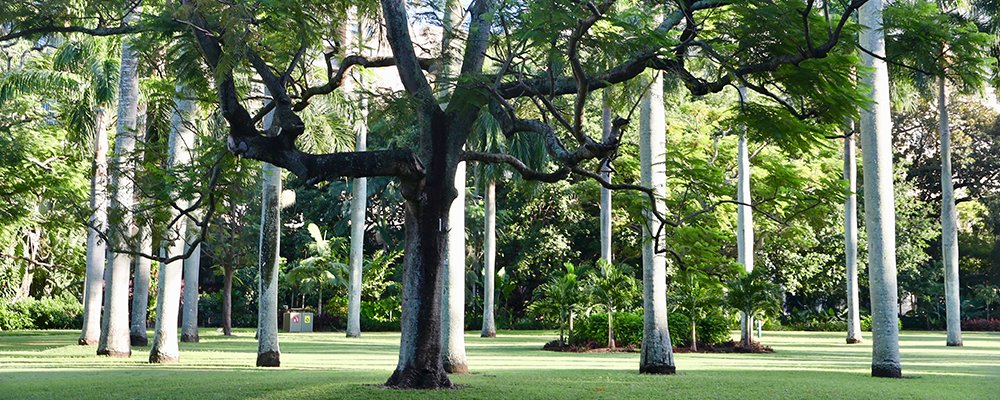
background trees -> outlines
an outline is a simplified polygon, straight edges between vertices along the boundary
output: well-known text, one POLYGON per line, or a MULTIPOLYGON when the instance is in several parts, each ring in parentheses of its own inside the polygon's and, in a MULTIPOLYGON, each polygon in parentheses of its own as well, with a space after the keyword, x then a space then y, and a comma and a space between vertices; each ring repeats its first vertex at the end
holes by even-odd
MULTIPOLYGON (((50 33, 143 36, 142 58, 165 52, 167 63, 155 71, 168 79, 178 76, 191 94, 182 96, 224 123, 216 135, 203 131, 201 155, 191 169, 201 182, 162 179, 175 193, 148 207, 163 232, 172 232, 177 215, 211 214, 230 192, 218 181, 256 182, 242 162, 249 158, 291 171, 287 182, 298 198, 279 223, 280 175, 269 168, 261 227, 261 286, 244 291, 258 296, 262 365, 277 365, 276 319, 279 305, 311 305, 333 318, 347 315, 342 294, 278 286, 279 278, 309 264, 310 223, 333 236, 345 236, 352 188, 347 180, 369 178, 367 215, 361 248, 391 254, 406 247, 403 261, 370 264, 379 288, 361 294, 358 323, 398 323, 403 331, 398 369, 388 383, 405 388, 450 386, 440 361, 440 281, 446 249, 443 232, 478 238, 478 224, 445 216, 452 206, 474 209, 462 189, 479 186, 459 171, 461 162, 498 165, 532 183, 507 181, 497 187, 497 249, 502 326, 543 326, 529 308, 541 285, 559 275, 564 261, 592 265, 600 253, 597 216, 599 187, 614 189, 615 265, 639 263, 642 227, 652 221, 652 254, 663 264, 664 281, 680 270, 695 273, 712 286, 737 277, 736 209, 754 209, 756 232, 751 244, 761 277, 785 288, 785 324, 806 323, 844 309, 839 206, 843 198, 840 155, 827 138, 841 135, 844 121, 854 117, 869 99, 851 76, 858 63, 852 16, 864 1, 833 5, 801 1, 669 4, 606 1, 591 6, 570 0, 548 2, 474 1, 460 24, 468 27, 456 76, 442 73, 442 46, 412 43, 420 30, 439 32, 442 18, 434 9, 395 0, 368 2, 223 3, 194 0, 149 6, 140 22, 118 24, 127 13, 99 0, 41 10, 30 4, 11 5, 0 41, 40 40, 50 33), (369 56, 343 51, 343 22, 351 5, 381 28, 391 53, 369 56), (368 150, 358 151, 348 111, 360 107, 356 99, 339 93, 348 70, 386 81, 385 87, 369 87, 368 150), (642 92, 663 90, 663 127, 641 135, 633 121, 642 92), (733 191, 743 159, 754 164, 751 204, 742 204, 733 191), (478 123, 492 118, 505 146, 473 146, 478 123), (638 142, 651 137, 668 144, 661 162, 642 163, 638 142), (658 167, 656 191, 639 184, 641 164, 658 167), (664 77, 651 88, 636 77, 647 68, 664 77), (741 103, 729 89, 743 85, 752 93, 741 103), (175 207, 177 198, 196 200, 198 210, 175 207), (597 122, 606 110, 615 115, 607 131, 597 122), (452 89, 447 104, 436 96, 434 86, 452 89), (609 166, 615 170, 615 184, 600 177, 609 166), (740 148, 737 133, 745 127, 748 146, 740 148), (530 163, 531 154, 549 154, 541 163, 530 163), (223 145, 241 160, 222 156, 223 145), (262 96, 254 84, 264 84, 270 93, 262 96), (607 91, 607 102, 590 94, 607 91)), ((880 175, 868 170, 866 184, 879 178, 882 198, 901 197, 900 206, 885 205, 879 212, 900 214, 902 287, 933 296, 928 281, 926 204, 886 188, 893 176, 887 129, 881 129, 880 175)), ((41 225, 31 220, 23 224, 23 247, 14 239, 4 282, 13 282, 12 299, 42 295, 33 272, 44 259, 41 225)), ((467 255, 450 263, 458 279, 479 275, 477 244, 461 246, 467 255)), ((876 228, 874 207, 865 213, 869 247, 893 235, 876 228)), ((686 306, 694 344, 704 315, 694 301, 686 306)), ((880 285, 877 262, 864 285, 877 294, 896 291, 880 285)), ((483 292, 473 283, 450 288, 457 299, 483 292)), ((478 301, 463 301, 456 315, 482 313, 478 301)), ((895 309, 878 314, 876 326, 895 326, 895 309)), ((859 300, 885 310, 895 303, 875 295, 859 300)), ((20 171, 41 172, 17 152, 11 149, 20 171)), ((31 129, 43 125, 49 110, 32 109, 31 129)), ((3 122, 18 130, 17 114, 33 106, 26 101, 3 122)), ((993 142, 990 138, 968 152, 986 157, 993 142)), ((19 208, 43 196, 21 189, 19 208)), ((651 290, 646 300, 667 303, 666 290, 651 290)), ((171 263, 163 259, 160 286, 167 282, 171 263)), ((983 261, 973 267, 985 277, 994 271, 983 261)), ((151 117, 150 126, 165 125, 162 112, 151 117)), ((617 305, 601 300, 609 309, 609 332, 617 305)), ((17 139, 25 146, 39 145, 23 134, 17 139)), ((32 100, 60 97, 39 91, 32 100)), ((43 215, 50 210, 39 207, 24 214, 43 215)), ((878 93, 887 93, 888 81, 881 79, 878 93)), ((623 282, 639 273, 617 273, 623 282)), ((172 336, 169 322, 158 330, 172 336)), ((327 279, 316 274, 319 290, 327 279)), ((201 237, 213 237, 206 224, 201 237)), ((885 283, 895 274, 887 267, 885 283)), ((233 195, 229 204, 245 203, 233 195)))

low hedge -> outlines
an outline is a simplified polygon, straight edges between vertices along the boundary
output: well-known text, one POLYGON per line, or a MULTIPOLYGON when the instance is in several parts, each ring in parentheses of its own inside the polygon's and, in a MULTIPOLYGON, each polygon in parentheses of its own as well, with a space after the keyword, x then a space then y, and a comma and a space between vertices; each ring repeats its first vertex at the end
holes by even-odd
POLYGON ((1000 332, 1000 319, 993 318, 991 319, 986 319, 981 318, 975 319, 963 320, 961 324, 962 331, 979 331, 1000 332))

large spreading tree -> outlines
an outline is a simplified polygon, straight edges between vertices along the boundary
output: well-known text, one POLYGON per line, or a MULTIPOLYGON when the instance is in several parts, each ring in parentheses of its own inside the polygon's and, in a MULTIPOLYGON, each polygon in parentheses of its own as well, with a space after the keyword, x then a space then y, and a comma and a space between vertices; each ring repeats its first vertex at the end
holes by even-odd
MULTIPOLYGON (((315 184, 344 178, 387 177, 399 178, 405 203, 405 245, 402 334, 398 366, 386 385, 404 388, 451 387, 441 359, 441 273, 447 254, 448 211, 457 194, 454 183, 457 166, 463 161, 508 165, 526 179, 554 182, 574 176, 593 179, 610 189, 634 189, 649 196, 650 216, 665 226, 677 224, 655 207, 656 192, 638 185, 608 183, 599 173, 600 162, 614 159, 624 130, 631 128, 627 114, 613 120, 611 135, 602 135, 590 121, 599 118, 586 112, 593 91, 629 82, 650 68, 681 82, 692 95, 701 96, 741 85, 756 93, 738 114, 752 139, 761 136, 793 149, 814 146, 851 116, 865 100, 851 82, 850 72, 858 60, 852 54, 852 15, 866 0, 831 3, 799 0, 554 1, 474 0, 462 15, 466 33, 457 74, 441 74, 440 55, 415 43, 413 27, 439 25, 424 12, 440 4, 410 5, 402 0, 361 1, 233 2, 213 0, 141 1, 95 0, 36 3, 10 2, 0 6, 0 14, 10 17, 0 40, 72 32, 94 35, 124 35, 152 31, 197 49, 201 65, 189 69, 207 74, 229 129, 228 147, 233 154, 284 168, 306 183, 315 184), (312 154, 296 143, 311 131, 301 115, 317 97, 336 92, 351 68, 395 67, 407 107, 396 109, 409 126, 401 131, 399 148, 312 154), (498 121, 504 135, 538 135, 550 156, 546 168, 533 169, 512 154, 463 150, 476 122, 485 112, 498 121), (340 31, 350 6, 381 24, 391 56, 347 55, 340 59, 340 31), (257 108, 247 81, 262 82, 270 95, 266 106, 257 108), (445 98, 436 95, 435 86, 448 86, 451 94, 445 98), (142 6, 142 17, 132 23, 128 17, 142 6), (260 124, 269 112, 273 123, 260 124)), ((639 370, 673 372, 673 365, 642 365, 639 370)), ((664 323, 650 328, 668 337, 664 323)))

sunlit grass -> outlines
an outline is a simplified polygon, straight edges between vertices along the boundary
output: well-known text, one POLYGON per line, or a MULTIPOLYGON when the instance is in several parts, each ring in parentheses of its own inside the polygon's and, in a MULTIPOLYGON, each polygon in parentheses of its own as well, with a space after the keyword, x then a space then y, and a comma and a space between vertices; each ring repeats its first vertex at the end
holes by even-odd
POLYGON ((254 398, 352 399, 375 398, 448 398, 571 399, 600 398, 699 399, 852 398, 1000 399, 1000 334, 965 333, 965 348, 945 348, 943 332, 904 332, 901 341, 905 380, 869 378, 870 344, 846 345, 838 333, 765 332, 764 342, 777 350, 772 354, 677 354, 677 376, 646 376, 637 374, 638 353, 553 353, 538 350, 544 342, 555 338, 552 332, 501 332, 498 338, 484 339, 472 334, 466 337, 471 374, 451 377, 461 388, 455 391, 419 392, 390 391, 380 387, 396 365, 399 336, 393 333, 365 333, 361 339, 349 339, 338 333, 281 334, 282 367, 277 369, 255 369, 256 345, 252 331, 238 330, 235 337, 225 337, 215 330, 202 330, 200 344, 181 343, 182 358, 179 364, 153 365, 146 363, 149 348, 134 348, 131 359, 96 357, 94 348, 75 345, 77 331, 0 332, 0 398, 113 398, 118 399, 143 398, 254 398))

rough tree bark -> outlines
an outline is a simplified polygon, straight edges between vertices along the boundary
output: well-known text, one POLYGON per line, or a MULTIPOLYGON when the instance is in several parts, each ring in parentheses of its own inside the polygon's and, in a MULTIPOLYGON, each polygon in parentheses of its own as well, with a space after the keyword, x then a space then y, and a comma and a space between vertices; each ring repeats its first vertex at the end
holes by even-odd
POLYGON ((959 254, 957 209, 955 203, 951 156, 951 138, 947 107, 948 95, 946 84, 946 79, 942 77, 938 81, 939 96, 938 101, 939 123, 941 147, 941 176, 942 198, 941 218, 942 224, 942 257, 944 269, 947 335, 946 346, 963 346, 961 327, 961 305, 959 281, 959 254))
POLYGON ((902 377, 898 343, 898 297, 897 288, 895 230, 895 208, 893 184, 892 145, 892 129, 888 69, 885 60, 885 42, 882 30, 882 11, 886 0, 869 0, 859 10, 859 22, 862 26, 859 44, 869 52, 862 52, 863 64, 870 73, 863 74, 863 84, 872 88, 870 97, 873 101, 873 107, 862 109, 860 122, 863 163, 866 228, 867 232, 869 281, 872 313, 872 377, 902 377))
MULTIPOLYGON (((753 255, 754 237, 751 203, 750 181, 751 175, 746 127, 743 127, 739 137, 738 146, 737 199, 738 203, 737 230, 738 264, 743 265, 745 272, 749 273, 753 271, 754 265, 753 255)), ((753 319, 745 313, 741 313, 741 341, 745 344, 752 344, 753 319)), ((747 100, 747 91, 745 86, 740 85, 738 89, 741 105, 747 100)))
POLYGON ((484 259, 484 289, 483 294, 484 302, 482 328, 481 337, 496 337, 495 312, 495 287, 496 237, 496 181, 491 179, 487 181, 484 196, 484 259))
MULTIPOLYGON (((183 269, 183 259, 178 259, 168 263, 160 263, 158 274, 157 312, 153 345, 150 352, 149 363, 169 363, 179 361, 178 337, 177 333, 181 292, 181 284, 183 269)), ((171 116, 170 135, 168 141, 169 155, 167 164, 172 173, 177 174, 179 169, 188 165, 191 160, 191 151, 195 138, 195 132, 188 123, 194 114, 194 104, 189 92, 183 86, 177 86, 174 101, 175 106, 171 116)), ((178 188, 172 188, 176 206, 171 208, 169 221, 175 221, 163 233, 160 250, 161 261, 180 256, 184 253, 186 226, 190 220, 182 216, 179 210, 186 210, 190 203, 188 199, 179 198, 178 188)))
POLYGON ((105 263, 107 247, 100 235, 106 231, 107 225, 107 167, 108 138, 106 117, 107 113, 103 107, 98 107, 95 113, 94 154, 92 164, 92 174, 90 193, 90 206, 91 214, 87 230, 86 271, 84 294, 83 326, 79 340, 79 345, 97 345, 100 335, 105 263))
MULTIPOLYGON (((658 251, 657 240, 662 245, 662 222, 653 216, 652 210, 645 210, 642 246, 643 268, 643 333, 639 373, 656 374, 672 374, 676 372, 668 326, 666 295, 666 258, 664 253, 658 251)), ((639 143, 640 151, 640 174, 641 184, 652 189, 656 198, 654 206, 662 210, 665 206, 663 200, 666 196, 666 130, 663 97, 663 80, 662 73, 653 73, 652 82, 642 99, 640 111, 639 143)), ((609 309, 609 342, 611 339, 611 322, 609 309)))
MULTIPOLYGON (((135 167, 134 154, 136 146, 136 121, 138 109, 138 100, 137 53, 128 40, 122 44, 119 90, 118 120, 114 152, 114 161, 109 169, 111 185, 114 192, 109 209, 108 249, 126 249, 134 236, 133 216, 131 212, 134 202, 134 179, 135 167)), ((97 354, 115 357, 127 357, 131 355, 129 313, 129 292, 132 258, 129 254, 112 252, 105 267, 109 269, 108 280, 105 285, 105 308, 101 323, 101 332, 97 354)))
POLYGON ((854 128, 853 121, 849 125, 849 131, 845 138, 844 145, 844 178, 847 182, 849 193, 845 200, 845 245, 847 304, 847 334, 846 343, 851 344, 862 343, 859 306, 860 300, 859 293, 857 251, 857 186, 857 167, 854 128))

